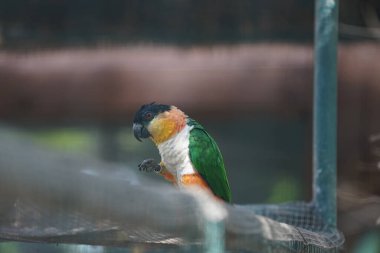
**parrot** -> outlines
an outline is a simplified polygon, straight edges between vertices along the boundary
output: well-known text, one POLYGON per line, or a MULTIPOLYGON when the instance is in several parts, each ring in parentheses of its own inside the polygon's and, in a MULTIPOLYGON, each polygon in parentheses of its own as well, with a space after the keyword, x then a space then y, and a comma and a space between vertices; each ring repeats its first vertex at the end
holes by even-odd
POLYGON ((138 165, 139 171, 151 172, 155 172, 170 182, 179 187, 198 186, 210 192, 219 199, 226 202, 231 202, 231 192, 223 159, 222 155, 215 141, 202 125, 188 116, 182 111, 175 106, 171 105, 160 104, 153 102, 153 103, 142 105, 140 109, 136 112, 133 122, 133 133, 136 139, 141 142, 144 139, 150 138, 158 149, 162 161, 158 163, 153 159, 146 159, 138 165))

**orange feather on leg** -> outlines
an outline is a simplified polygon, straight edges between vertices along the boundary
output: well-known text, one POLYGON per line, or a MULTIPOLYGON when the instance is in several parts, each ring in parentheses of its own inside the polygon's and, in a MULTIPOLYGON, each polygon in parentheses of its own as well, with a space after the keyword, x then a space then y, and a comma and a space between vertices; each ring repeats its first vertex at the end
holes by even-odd
POLYGON ((174 184, 176 184, 176 180, 173 174, 168 171, 167 169, 163 169, 160 173, 166 180, 174 184))
POLYGON ((211 192, 211 191, 208 185, 204 180, 199 174, 186 174, 181 177, 181 184, 185 186, 196 186, 194 185, 201 187, 201 188, 211 192))
POLYGON ((181 177, 181 181, 182 185, 187 186, 198 186, 212 194, 218 201, 224 201, 213 193, 210 188, 208 184, 206 182, 200 175, 201 174, 195 173, 197 174, 186 174, 181 177))

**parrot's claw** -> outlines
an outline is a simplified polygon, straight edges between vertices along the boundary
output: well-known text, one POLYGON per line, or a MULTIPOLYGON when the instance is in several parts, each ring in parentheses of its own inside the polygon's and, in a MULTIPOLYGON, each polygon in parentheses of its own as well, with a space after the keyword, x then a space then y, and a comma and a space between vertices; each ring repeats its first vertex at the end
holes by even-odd
POLYGON ((162 168, 161 168, 160 164, 157 163, 153 160, 155 159, 145 159, 143 162, 138 165, 139 170, 141 171, 150 172, 154 172, 158 173, 160 172, 162 168))

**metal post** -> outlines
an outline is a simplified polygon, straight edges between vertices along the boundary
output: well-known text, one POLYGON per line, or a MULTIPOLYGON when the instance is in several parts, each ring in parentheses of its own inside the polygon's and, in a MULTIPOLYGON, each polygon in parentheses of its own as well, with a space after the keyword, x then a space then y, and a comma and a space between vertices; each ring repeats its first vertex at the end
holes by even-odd
POLYGON ((208 253, 224 253, 225 251, 225 233, 224 220, 207 220, 205 226, 205 252, 208 253))
POLYGON ((228 213, 224 204, 222 203, 209 193, 195 187, 187 191, 190 195, 194 197, 195 201, 198 203, 200 212, 202 216, 201 222, 203 223, 204 227, 204 247, 203 252, 208 253, 225 253, 225 221, 228 213))
POLYGON ((336 227, 336 148, 337 136, 336 132, 337 124, 337 70, 336 66, 337 44, 338 0, 316 0, 315 13, 314 70, 314 97, 313 150, 314 186, 313 200, 323 217, 327 225, 331 227, 336 227))

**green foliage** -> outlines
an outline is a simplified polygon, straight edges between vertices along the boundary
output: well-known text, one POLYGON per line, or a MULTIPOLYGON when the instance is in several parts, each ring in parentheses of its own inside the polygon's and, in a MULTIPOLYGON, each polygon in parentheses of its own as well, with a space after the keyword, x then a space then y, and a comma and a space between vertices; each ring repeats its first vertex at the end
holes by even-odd
POLYGON ((376 253, 380 252, 380 229, 378 229, 369 232, 361 236, 358 243, 355 246, 353 252, 356 253, 376 253))
POLYGON ((285 176, 278 179, 274 186, 271 194, 268 199, 267 203, 279 203, 298 200, 300 195, 300 187, 299 183, 295 180, 295 178, 285 176))
POLYGON ((62 129, 47 130, 30 133, 31 137, 37 142, 54 149, 65 151, 79 152, 84 153, 88 153, 92 152, 94 147, 96 146, 95 139, 93 135, 87 131, 83 129, 61 128, 62 129))
POLYGON ((0 252, 13 253, 17 253, 21 252, 19 248, 17 243, 0 243, 0 252))

